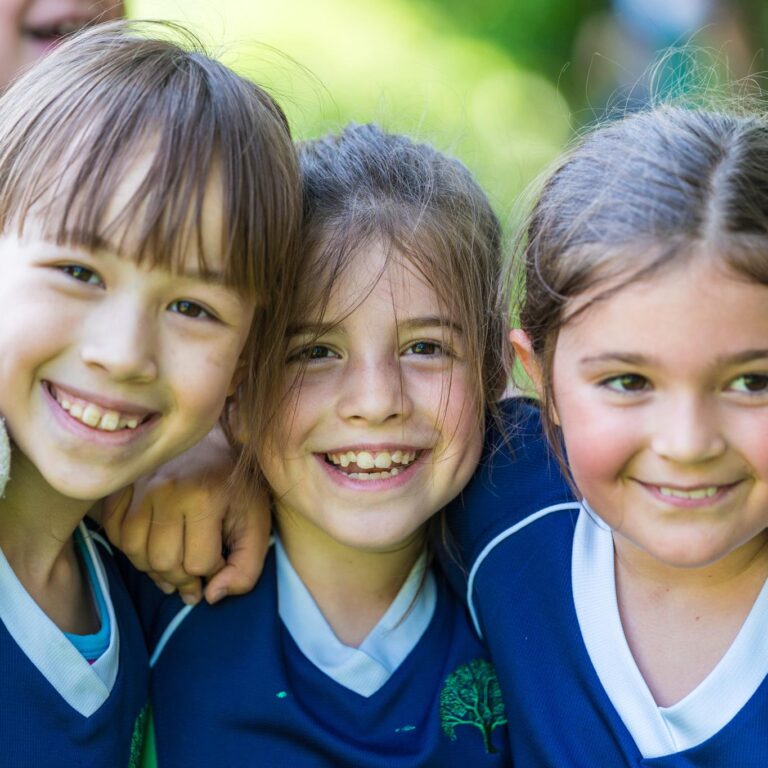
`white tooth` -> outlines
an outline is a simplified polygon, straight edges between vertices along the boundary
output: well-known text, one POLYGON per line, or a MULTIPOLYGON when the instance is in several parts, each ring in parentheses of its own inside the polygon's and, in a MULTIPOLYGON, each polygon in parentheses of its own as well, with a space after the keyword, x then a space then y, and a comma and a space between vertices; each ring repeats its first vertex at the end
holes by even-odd
POLYGON ((347 453, 340 455, 340 463, 343 468, 344 468, 348 467, 350 463, 350 459, 348 454, 347 453))
POLYGON ((353 463, 355 460, 356 455, 353 451, 349 451, 345 454, 349 463, 353 463))
POLYGON ((81 405, 77 403, 71 405, 69 411, 70 415, 77 419, 81 419, 83 414, 83 409, 81 405))
POLYGON ((69 411, 71 407, 72 403, 68 400, 66 398, 62 398, 59 402, 59 403, 64 410, 69 411))
POLYGON ((707 497, 707 489, 698 489, 692 491, 688 494, 689 498, 694 499, 701 499, 707 497))
POLYGON ((99 408, 92 404, 89 404, 83 412, 81 419, 84 423, 91 427, 96 427, 100 422, 102 415, 102 413, 99 408))
POLYGON ((707 489, 707 495, 710 497, 714 496, 717 492, 717 487, 715 486, 716 487, 711 487, 707 489))
POLYGON ((366 451, 361 452, 357 453, 356 460, 357 465, 361 469, 371 469, 375 467, 374 460, 372 454, 366 451))
POLYGON ((115 411, 107 411, 102 416, 98 425, 101 430, 110 431, 115 431, 118 427, 120 419, 119 417, 119 413, 115 411))
POLYGON ((360 477, 360 473, 356 473, 352 472, 354 473, 349 473, 349 475, 348 476, 353 479, 359 479, 360 477))
POLYGON ((392 459, 390 454, 385 452, 377 454, 374 460, 374 464, 376 468, 385 469, 389 468, 392 463, 392 459))
POLYGON ((389 472, 389 475, 393 477, 397 475, 401 472, 401 470, 393 467, 389 472))
POLYGON ((139 420, 135 418, 131 418, 126 420, 125 425, 127 428, 132 430, 137 428, 139 421, 139 420))
POLYGON ((403 452, 400 450, 396 450, 396 451, 392 453, 391 457, 393 462, 396 463, 402 463, 403 459, 403 452))

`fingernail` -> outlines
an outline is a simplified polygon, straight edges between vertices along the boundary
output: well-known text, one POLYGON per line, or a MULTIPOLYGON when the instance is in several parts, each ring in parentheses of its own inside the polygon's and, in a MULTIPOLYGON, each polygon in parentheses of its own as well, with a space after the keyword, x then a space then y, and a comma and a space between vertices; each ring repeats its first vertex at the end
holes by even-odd
POLYGON ((156 582, 157 586, 161 589, 161 591, 167 595, 173 594, 176 590, 172 584, 165 582, 156 582))
POLYGON ((222 589, 214 590, 210 595, 206 595, 208 603, 212 605, 216 603, 220 600, 226 595, 226 591, 222 589))
POLYGON ((199 602, 200 598, 198 595, 189 593, 181 593, 180 595, 183 602, 187 605, 195 605, 199 602))

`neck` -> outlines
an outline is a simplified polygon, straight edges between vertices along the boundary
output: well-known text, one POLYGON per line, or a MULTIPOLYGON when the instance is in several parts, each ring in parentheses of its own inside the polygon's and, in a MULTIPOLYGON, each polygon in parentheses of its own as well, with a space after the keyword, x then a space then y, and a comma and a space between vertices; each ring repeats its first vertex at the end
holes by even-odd
POLYGON ((79 569, 72 544, 72 536, 79 522, 85 515, 92 502, 72 499, 63 496, 53 489, 20 451, 15 450, 13 455, 12 476, 0 505, 0 548, 20 581, 33 598, 39 602, 42 595, 48 594, 52 583, 80 581, 79 569))
POLYGON ((282 544, 291 563, 341 642, 352 647, 358 647, 385 613, 397 595, 424 547, 424 532, 421 528, 407 541, 390 550, 382 551, 361 550, 335 541, 317 528, 289 513, 283 513, 278 509, 277 522, 282 544))

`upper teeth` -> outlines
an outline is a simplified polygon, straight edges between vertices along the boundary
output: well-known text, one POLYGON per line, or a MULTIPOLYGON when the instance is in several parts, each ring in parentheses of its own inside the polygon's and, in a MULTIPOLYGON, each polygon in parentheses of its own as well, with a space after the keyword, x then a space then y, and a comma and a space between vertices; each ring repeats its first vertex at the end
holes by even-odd
POLYGON ((374 452, 364 451, 357 452, 349 451, 342 453, 327 453, 330 462, 345 468, 354 463, 360 469, 388 469, 393 463, 407 466, 416 459, 417 451, 410 451, 396 450, 392 452, 386 451, 378 451, 374 452))
POLYGON ((74 418, 91 427, 106 431, 115 431, 119 429, 136 429, 141 419, 135 415, 122 414, 117 411, 101 408, 95 404, 80 400, 76 401, 64 394, 52 389, 58 403, 74 418))
POLYGON ((686 491, 686 490, 668 487, 659 487, 660 493, 664 496, 691 499, 700 499, 714 496, 719 490, 718 486, 711 486, 709 487, 704 487, 686 491))

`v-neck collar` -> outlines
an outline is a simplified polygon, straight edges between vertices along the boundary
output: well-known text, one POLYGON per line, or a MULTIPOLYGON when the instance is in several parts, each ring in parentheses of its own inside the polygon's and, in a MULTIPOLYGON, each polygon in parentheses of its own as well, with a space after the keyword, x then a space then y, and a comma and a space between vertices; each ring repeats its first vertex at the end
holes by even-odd
POLYGON ((585 506, 580 513, 574 534, 572 564, 573 597, 581 633, 590 658, 601 683, 644 758, 652 758, 683 751, 701 743, 720 731, 749 701, 768 673, 768 580, 761 590, 748 616, 730 647, 707 677, 683 699, 668 708, 657 706, 628 646, 619 615, 615 583, 613 539, 610 528, 585 506))

